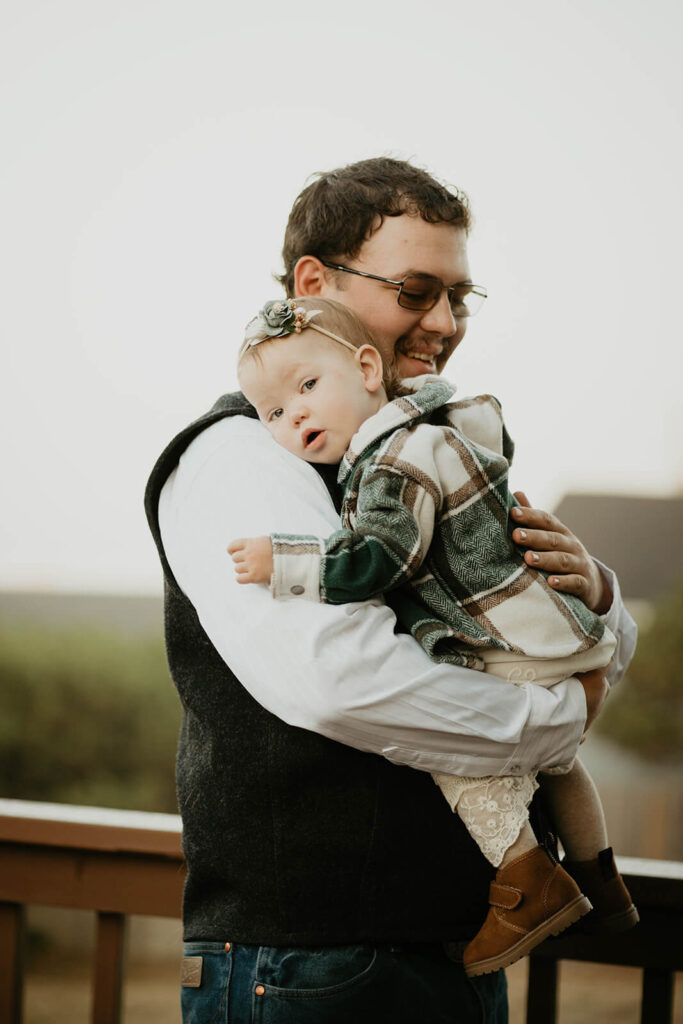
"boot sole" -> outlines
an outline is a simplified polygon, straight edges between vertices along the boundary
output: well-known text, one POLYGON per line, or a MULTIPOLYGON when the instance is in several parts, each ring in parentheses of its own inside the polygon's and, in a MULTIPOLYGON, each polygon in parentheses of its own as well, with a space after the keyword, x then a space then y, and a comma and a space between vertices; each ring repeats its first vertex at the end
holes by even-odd
POLYGON ((466 976, 471 977, 492 972, 509 966, 527 954, 549 936, 559 934, 592 909, 590 901, 581 894, 570 903, 530 932, 503 953, 480 961, 465 965, 466 976))
POLYGON ((638 924, 640 918, 636 906, 632 905, 624 910, 605 916, 600 916, 595 908, 586 919, 577 924, 575 932, 587 935, 616 934, 628 930, 638 924))

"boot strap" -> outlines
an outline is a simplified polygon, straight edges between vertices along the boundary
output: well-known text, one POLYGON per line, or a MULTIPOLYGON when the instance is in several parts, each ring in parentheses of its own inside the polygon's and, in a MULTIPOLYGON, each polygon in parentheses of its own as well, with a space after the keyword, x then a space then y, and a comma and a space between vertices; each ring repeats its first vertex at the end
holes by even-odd
POLYGON ((519 889, 492 881, 490 884, 489 897, 489 905, 496 906, 505 909, 513 909, 521 904, 523 897, 523 893, 519 889))

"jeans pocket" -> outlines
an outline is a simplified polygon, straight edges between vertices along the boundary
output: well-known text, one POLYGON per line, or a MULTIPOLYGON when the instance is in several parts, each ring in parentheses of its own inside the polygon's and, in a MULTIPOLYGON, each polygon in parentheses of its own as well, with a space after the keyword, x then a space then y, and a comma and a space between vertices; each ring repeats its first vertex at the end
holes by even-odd
POLYGON ((325 999, 345 992, 368 981, 374 973, 377 963, 377 952, 373 946, 365 944, 360 945, 290 949, 262 947, 259 953, 257 976, 269 994, 285 999, 325 999))
POLYGON ((230 959, 226 957, 224 944, 214 943, 189 943, 184 946, 184 965, 187 958, 192 958, 191 970, 184 970, 181 974, 181 1007, 183 1024, 223 1024, 227 1018, 228 992, 231 964, 230 959))

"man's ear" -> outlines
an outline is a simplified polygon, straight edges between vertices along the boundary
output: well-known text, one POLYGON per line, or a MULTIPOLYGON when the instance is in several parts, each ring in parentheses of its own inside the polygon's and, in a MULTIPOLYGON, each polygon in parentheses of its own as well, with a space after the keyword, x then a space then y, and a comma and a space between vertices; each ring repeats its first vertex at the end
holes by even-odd
POLYGON ((324 286, 326 282, 325 269, 320 261, 315 256, 305 255, 298 260, 294 270, 294 295, 298 297, 322 295, 324 286))
POLYGON ((365 344, 356 350, 354 358, 360 369, 364 379, 366 390, 371 393, 375 392, 383 385, 383 363, 381 355, 373 345, 365 344))

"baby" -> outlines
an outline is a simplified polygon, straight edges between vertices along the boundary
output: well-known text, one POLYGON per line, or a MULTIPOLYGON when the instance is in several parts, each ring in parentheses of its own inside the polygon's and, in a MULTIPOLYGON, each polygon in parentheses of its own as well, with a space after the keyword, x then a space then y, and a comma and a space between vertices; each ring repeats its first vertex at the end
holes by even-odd
MULTIPOLYGON (((577 597, 553 590, 543 573, 528 566, 510 536, 507 517, 515 501, 508 489, 508 470, 513 448, 496 399, 487 395, 454 403, 452 386, 432 375, 399 382, 386 377, 382 360, 363 324, 344 306, 330 300, 305 298, 269 302, 247 328, 237 365, 241 388, 276 441, 293 454, 311 463, 340 464, 338 479, 343 489, 342 528, 328 538, 279 534, 233 541, 229 547, 240 583, 269 583, 274 597, 340 603, 386 595, 400 621, 432 658, 488 672, 511 682, 549 686, 573 674, 606 668, 615 649, 614 637, 577 597)), ((477 778, 438 774, 433 778, 496 870, 486 922, 464 952, 465 969, 470 976, 504 968, 593 909, 591 919, 594 930, 620 931, 635 924, 639 916, 613 862, 599 796, 579 761, 544 772, 544 787, 567 857, 562 868, 537 841, 528 820, 528 807, 537 785, 535 774, 477 778)))

